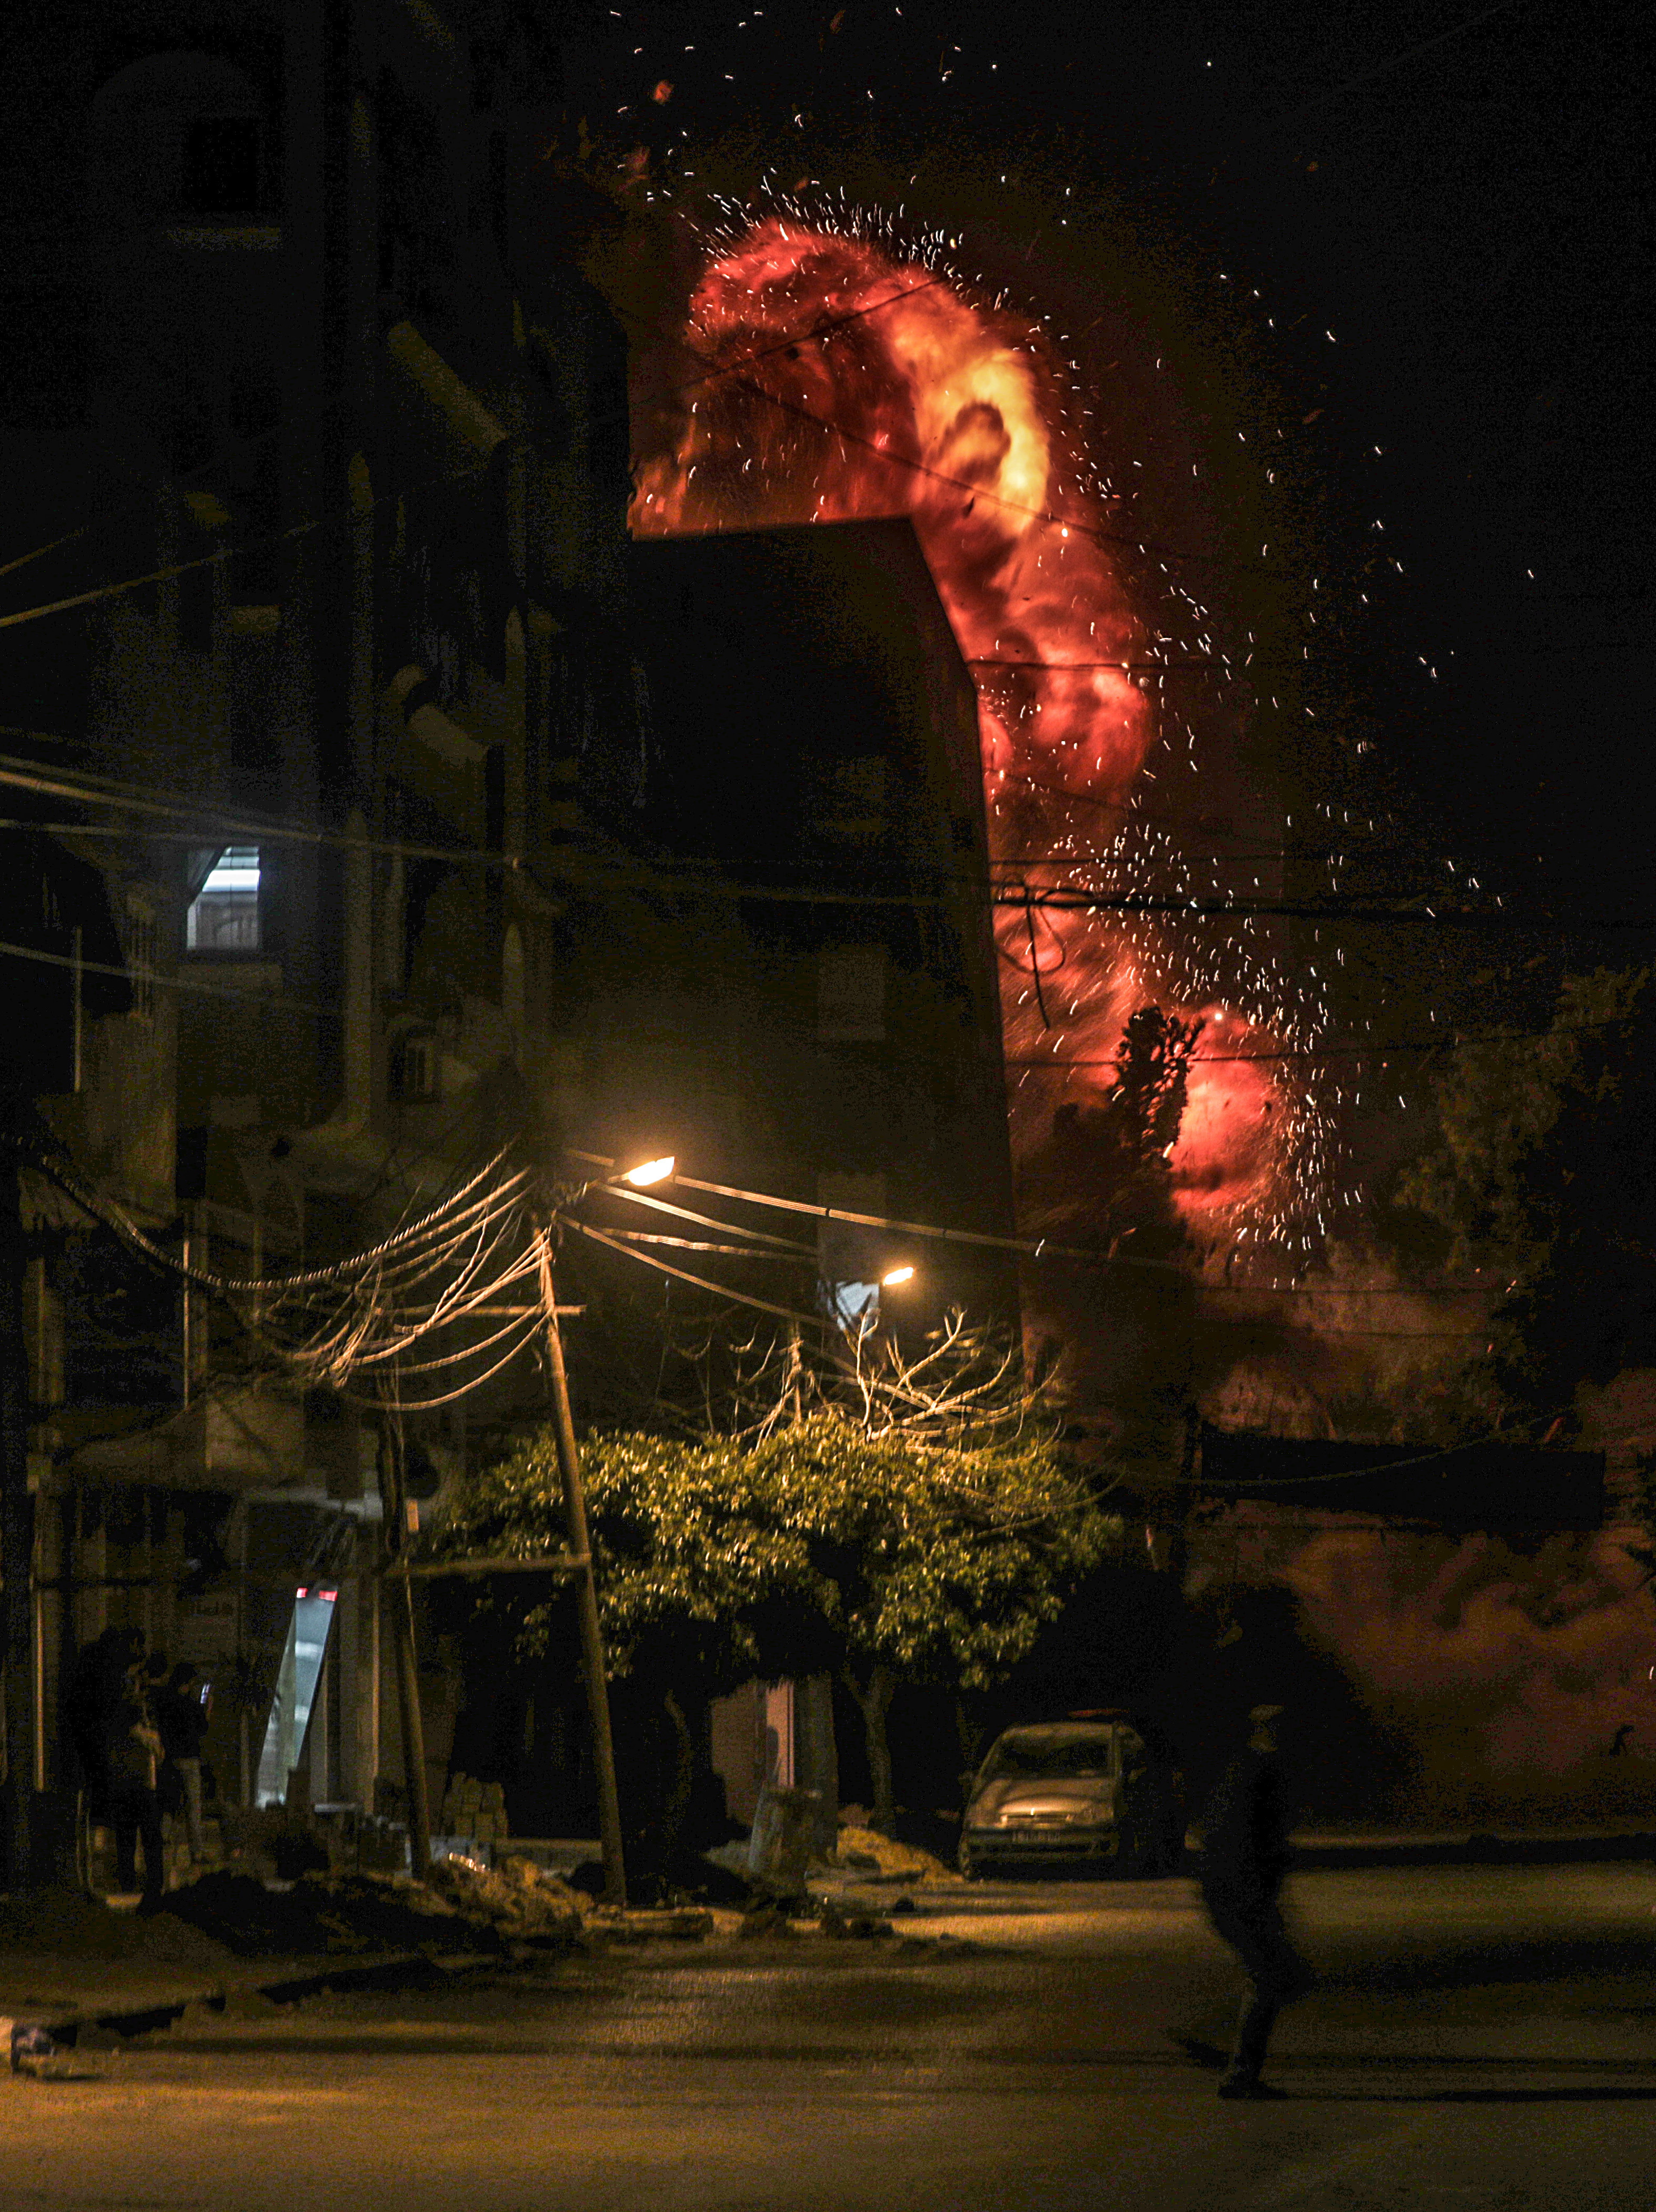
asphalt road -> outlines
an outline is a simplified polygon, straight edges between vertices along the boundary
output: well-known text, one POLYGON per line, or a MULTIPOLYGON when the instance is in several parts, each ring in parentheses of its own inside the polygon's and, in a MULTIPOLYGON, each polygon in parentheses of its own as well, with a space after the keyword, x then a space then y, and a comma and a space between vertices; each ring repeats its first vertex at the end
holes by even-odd
POLYGON ((1227 2106, 1165 2043, 1167 2027, 1234 1986, 1186 1881, 920 1892, 894 1941, 798 1939, 668 1948, 570 1964, 544 1976, 187 2015, 172 2030, 108 2055, 86 2054, 71 2081, 0 2080, 0 2209, 117 2212, 1650 2212, 1656 2204, 1656 1869, 1635 1866, 1329 1872, 1297 1877, 1293 1905, 1322 1987, 1282 2021, 1271 2073, 1291 2095, 1277 2106, 1227 2106))

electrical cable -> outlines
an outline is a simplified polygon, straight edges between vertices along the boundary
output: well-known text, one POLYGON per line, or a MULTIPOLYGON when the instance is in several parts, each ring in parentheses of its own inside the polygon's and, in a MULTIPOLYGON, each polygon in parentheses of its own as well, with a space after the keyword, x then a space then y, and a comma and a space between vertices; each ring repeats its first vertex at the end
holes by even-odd
MULTIPOLYGON (((209 803, 168 800, 154 796, 154 787, 136 786, 82 770, 54 770, 39 763, 0 754, 0 784, 121 810, 191 821, 225 835, 261 844, 309 844, 385 857, 471 863, 511 868, 521 865, 520 857, 476 847, 428 846, 237 815, 209 803)), ((48 734, 0 726, 0 734, 56 742, 48 734)))
POLYGON ((823 1326, 822 1316, 808 1316, 743 1292, 734 1291, 640 1252, 572 1216, 561 1214, 559 1218, 581 1235, 626 1257, 714 1295, 723 1302, 742 1304, 804 1327, 815 1328, 823 1326))
POLYGON ((817 1264, 817 1255, 802 1250, 798 1254, 767 1249, 756 1250, 749 1246, 690 1239, 657 1232, 615 1229, 610 1232, 614 1238, 626 1243, 658 1246, 738 1257, 750 1261, 769 1261, 799 1266, 817 1264))
MULTIPOLYGON (((1275 1296, 1399 1296, 1420 1298, 1444 1295, 1504 1295, 1510 1285, 1472 1284, 1441 1285, 1428 1289, 1407 1285, 1323 1285, 1295 1286, 1208 1283, 1191 1274, 1176 1261, 1152 1260, 1055 1244, 1049 1239, 1006 1237, 881 1217, 782 1198, 675 1173, 672 1181, 687 1188, 817 1218, 1026 1254, 1030 1257, 1078 1260, 1099 1266, 1134 1267, 1174 1273, 1204 1294, 1275 1296)), ((707 1222, 710 1226, 730 1227, 725 1223, 707 1222)))
MULTIPOLYGON (((362 510, 354 506, 288 531, 249 539, 191 562, 105 586, 100 591, 0 617, 0 628, 70 609, 100 597, 141 587, 234 557, 242 552, 355 518, 362 510)), ((700 376, 645 396, 646 403, 676 396, 796 346, 829 336, 909 296, 942 285, 945 280, 934 276, 882 300, 831 319, 800 336, 763 349, 731 366, 713 368, 700 376)), ((250 434, 184 472, 162 479, 167 488, 179 487, 236 463, 247 450, 293 428, 282 420, 250 434)), ((100 506, 88 520, 58 538, 0 565, 0 577, 27 565, 82 536, 124 501, 100 506)), ((378 496, 372 504, 446 483, 464 482, 481 473, 486 463, 423 479, 378 496)), ((300 427, 315 429, 333 412, 355 398, 354 391, 333 394, 300 427)), ((626 411, 589 417, 589 428, 596 429, 630 421, 630 408, 626 411)), ((127 495, 131 501, 149 496, 149 487, 136 487, 127 495)))
POLYGON ((1074 1260, 1104 1267, 1124 1267, 1170 1273, 1186 1279, 1185 1272, 1176 1262, 1101 1253, 1095 1249, 1062 1246, 1044 1238, 1037 1240, 1004 1237, 905 1221, 776 1197, 676 1174, 671 1178, 686 1188, 828 1221, 893 1231, 903 1234, 1040 1256, 1074 1260))
POLYGON ((786 1254, 810 1259, 816 1256, 811 1248, 758 1231, 731 1224, 670 1202, 626 1184, 622 1179, 587 1188, 602 1189, 604 1194, 706 1227, 740 1235, 762 1245, 776 1248, 786 1254))
MULTIPOLYGON (((952 477, 915 457, 890 449, 835 421, 770 392, 745 376, 734 374, 733 382, 781 411, 868 452, 878 460, 908 470, 975 501, 979 499, 1050 527, 1101 544, 1125 548, 1158 560, 1222 568, 1243 574, 1272 575, 1280 572, 1257 562, 1239 562, 1222 555, 1186 551, 1029 505, 994 492, 983 484, 952 477)), ((693 348, 683 347, 698 359, 693 348)))

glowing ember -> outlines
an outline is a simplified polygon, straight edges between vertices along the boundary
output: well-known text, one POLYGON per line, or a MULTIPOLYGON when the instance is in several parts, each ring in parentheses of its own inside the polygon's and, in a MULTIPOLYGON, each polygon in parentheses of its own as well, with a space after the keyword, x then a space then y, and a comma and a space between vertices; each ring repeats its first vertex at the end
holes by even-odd
POLYGON ((1039 1167, 1059 1107, 1097 1103, 1128 1015, 1146 1000, 1206 1021, 1173 1164, 1180 1208, 1204 1241, 1304 1240, 1325 1169, 1324 1119, 1283 1052, 1314 1041, 1319 1014, 1223 921, 1176 927, 1107 907, 1145 890, 1181 900, 1195 895, 1172 840, 1136 809, 1147 757, 1162 738, 1149 686, 1166 639, 1125 582, 1072 392, 1040 326, 980 297, 940 262, 787 206, 716 241, 691 302, 688 343, 696 360, 729 373, 701 377, 686 393, 682 415, 638 468, 634 531, 652 536, 899 514, 911 518, 963 654, 975 665, 992 854, 1004 894, 998 918, 1014 1146, 1022 1168, 1039 1167), (1040 894, 1058 887, 1077 903, 1043 905, 1040 894))

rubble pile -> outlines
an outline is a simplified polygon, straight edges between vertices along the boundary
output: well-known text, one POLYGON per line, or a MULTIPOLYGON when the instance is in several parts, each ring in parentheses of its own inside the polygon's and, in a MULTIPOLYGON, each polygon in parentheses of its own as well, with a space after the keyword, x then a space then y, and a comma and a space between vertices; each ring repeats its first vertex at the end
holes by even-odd
POLYGON ((500 1939, 488 1918, 461 1911, 447 1897, 403 1879, 356 1873, 309 1873, 288 1887, 271 1886, 245 1874, 215 1871, 169 1894, 161 1918, 173 1917, 204 1932, 239 1956, 337 1954, 383 1950, 475 1951, 500 1948, 500 1939))
POLYGON ((898 1877, 916 1883, 962 1883, 965 1877, 929 1852, 886 1837, 871 1829, 843 1824, 840 1828, 834 1863, 840 1867, 898 1877))
POLYGON ((433 1887, 464 1916, 488 1923, 500 1940, 509 1942, 567 1944, 579 1938, 593 1911, 593 1901, 555 1875, 546 1874, 526 1857, 511 1856, 493 1870, 457 1853, 438 1862, 432 1870, 433 1887))
POLYGON ((223 1943, 199 1923, 186 1925, 166 1912, 148 1916, 111 1909, 101 1901, 68 1887, 56 1887, 0 1900, 0 1951, 193 1969, 220 1968, 232 1954, 223 1943))

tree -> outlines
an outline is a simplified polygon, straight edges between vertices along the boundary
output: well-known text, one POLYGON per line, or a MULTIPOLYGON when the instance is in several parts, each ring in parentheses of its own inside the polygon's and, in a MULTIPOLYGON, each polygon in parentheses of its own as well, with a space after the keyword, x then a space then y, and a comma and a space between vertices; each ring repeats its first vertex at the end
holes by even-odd
POLYGON ((1582 1380, 1604 1381, 1623 1366, 1656 1361, 1656 1057, 1649 971, 1600 971, 1564 981, 1549 1030, 1540 1038, 1514 1036, 1464 1048, 1448 1059, 1435 1086, 1440 1142, 1401 1181, 1398 1197, 1435 1224, 1448 1272, 1483 1271, 1503 1287, 1492 1322, 1487 1379, 1506 1404, 1539 1414, 1567 1412, 1582 1380))
MULTIPOLYGON (((746 1680, 836 1672, 850 1685, 864 1719, 878 1820, 889 1826, 895 1804, 884 1718, 898 1678, 980 1688, 1009 1672, 1119 1532, 1048 1436, 1030 1432, 1015 1407, 995 1401, 978 1368, 982 1347, 955 1329, 954 1365, 882 1358, 861 1339, 837 1369, 784 1346, 770 1371, 788 1385, 740 1435, 681 1438, 628 1432, 590 1436, 582 1449, 604 1632, 615 1673, 644 1678, 677 1709, 685 1756, 680 1689, 715 1695, 746 1680)), ((532 1553, 561 1543, 560 1487, 552 1437, 537 1432, 500 1463, 474 1476, 435 1539, 443 1553, 532 1553)), ((549 1606, 498 1594, 493 1601, 519 1604, 525 1650, 543 1648, 552 1616, 549 1606)))

